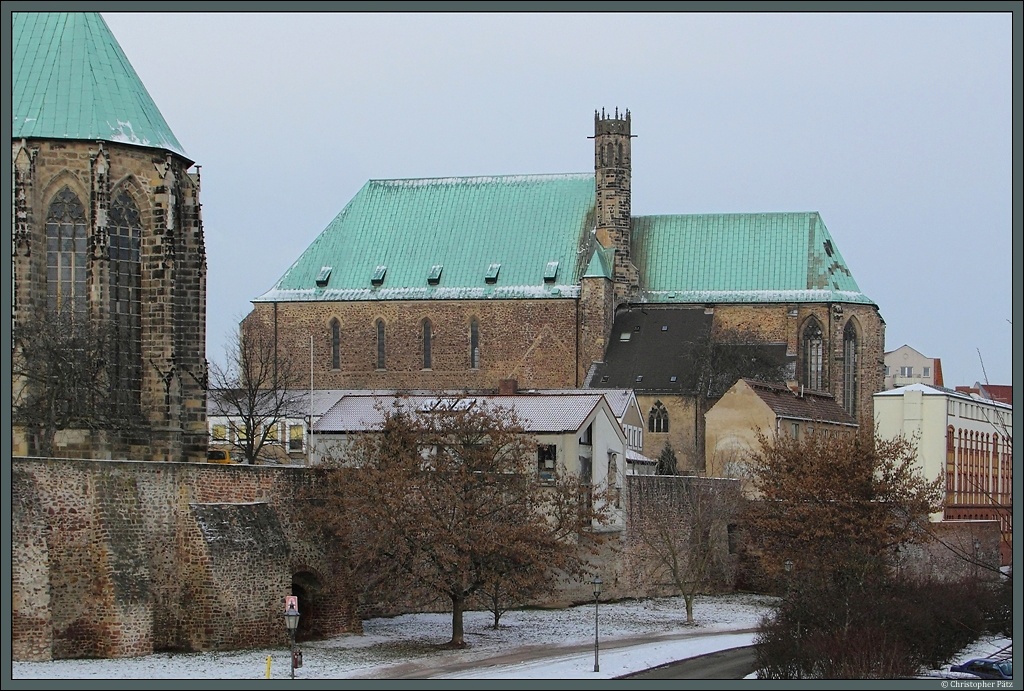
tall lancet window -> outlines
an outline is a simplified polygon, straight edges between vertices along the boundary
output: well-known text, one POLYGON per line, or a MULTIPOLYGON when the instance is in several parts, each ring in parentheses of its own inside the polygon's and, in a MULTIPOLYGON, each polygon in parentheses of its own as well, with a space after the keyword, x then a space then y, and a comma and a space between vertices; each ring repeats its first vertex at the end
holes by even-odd
POLYGON ((385 324, 383 320, 379 319, 376 322, 376 343, 377 347, 376 356, 376 369, 381 370, 386 369, 386 363, 385 324))
POLYGON ((822 330, 817 321, 812 319, 804 329, 803 338, 803 351, 804 361, 803 365, 804 377, 804 385, 810 390, 823 390, 823 358, 824 352, 822 330))
POLYGON ((84 208, 80 200, 68 187, 64 187, 55 196, 49 205, 46 221, 47 250, 46 263, 47 306, 52 311, 63 311, 69 309, 76 313, 85 314, 87 306, 86 262, 87 258, 87 223, 84 208))
POLYGON ((423 358, 423 369, 432 369, 432 326, 429 319, 424 319, 423 324, 422 342, 423 358))
POLYGON ((858 386, 857 375, 857 334, 852 320, 847 322, 843 337, 843 384, 844 408, 852 415, 856 415, 858 386))
POLYGON ((121 391, 138 391, 141 386, 141 369, 140 365, 141 341, 140 315, 141 311, 141 261, 140 256, 141 234, 141 222, 139 209, 130 195, 124 190, 120 190, 112 200, 109 216, 109 244, 108 248, 109 268, 110 317, 114 332, 112 347, 113 378, 121 391))

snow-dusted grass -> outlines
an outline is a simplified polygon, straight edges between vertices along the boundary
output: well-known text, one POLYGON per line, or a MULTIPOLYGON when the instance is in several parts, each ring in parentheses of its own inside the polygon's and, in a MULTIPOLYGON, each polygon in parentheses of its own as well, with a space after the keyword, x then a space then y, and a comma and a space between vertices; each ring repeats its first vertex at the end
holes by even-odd
MULTIPOLYGON (((468 647, 459 651, 442 648, 451 636, 451 614, 414 614, 364 621, 364 635, 344 635, 321 641, 302 642, 304 665, 296 673, 297 678, 578 678, 591 679, 610 678, 718 650, 752 644, 754 635, 751 631, 776 600, 756 595, 735 594, 697 598, 695 609, 696 626, 686 626, 682 597, 604 603, 600 607, 600 673, 593 672, 594 608, 591 604, 560 610, 522 610, 505 613, 499 629, 493 630, 490 612, 466 612, 464 622, 468 647)), ((12 672, 14 679, 45 678, 155 679, 160 678, 264 678, 267 656, 272 658, 272 678, 286 678, 290 672, 288 650, 281 648, 187 654, 159 654, 118 660, 60 660, 39 663, 13 662, 12 672)), ((963 651, 956 661, 988 656, 1010 642, 1003 639, 985 639, 963 651)))
MULTIPOLYGON (((594 605, 584 605, 561 610, 516 610, 502 615, 500 629, 491 629, 492 615, 487 611, 466 612, 464 622, 468 647, 459 651, 442 648, 451 636, 451 614, 414 614, 363 621, 364 635, 342 635, 326 640, 301 643, 305 665, 295 673, 300 678, 376 678, 457 675, 476 676, 562 678, 572 677, 607 678, 706 652, 749 644, 753 635, 714 635, 756 627, 761 616, 772 607, 773 598, 737 594, 698 598, 695 605, 696 626, 686 626, 684 601, 679 597, 604 603, 600 605, 601 673, 593 673, 594 605), (509 654, 528 659, 513 663, 509 654), (633 641, 637 646, 612 648, 633 641), (642 655, 639 646, 652 648, 642 655)), ((142 657, 112 660, 58 660, 47 662, 14 662, 11 669, 14 678, 264 678, 267 655, 272 657, 272 678, 285 678, 290 672, 288 651, 282 648, 187 654, 161 653, 142 657)))

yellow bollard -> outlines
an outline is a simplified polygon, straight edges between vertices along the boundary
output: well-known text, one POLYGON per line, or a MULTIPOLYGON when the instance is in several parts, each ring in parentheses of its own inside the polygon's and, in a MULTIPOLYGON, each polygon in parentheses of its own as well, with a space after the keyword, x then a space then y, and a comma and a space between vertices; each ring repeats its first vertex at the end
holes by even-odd
POLYGON ((271 676, 271 661, 272 659, 270 655, 268 655, 266 661, 266 674, 265 678, 270 680, 271 676))

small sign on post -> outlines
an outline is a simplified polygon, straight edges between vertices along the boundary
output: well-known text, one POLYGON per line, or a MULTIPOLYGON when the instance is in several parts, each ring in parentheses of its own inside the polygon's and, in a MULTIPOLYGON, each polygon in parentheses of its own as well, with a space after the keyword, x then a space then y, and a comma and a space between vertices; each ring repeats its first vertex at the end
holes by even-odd
POLYGON ((286 610, 293 609, 298 611, 298 600, 297 596, 286 596, 286 610))
POLYGON ((302 654, 302 650, 294 650, 292 653, 292 661, 293 669, 301 668, 303 665, 302 654))

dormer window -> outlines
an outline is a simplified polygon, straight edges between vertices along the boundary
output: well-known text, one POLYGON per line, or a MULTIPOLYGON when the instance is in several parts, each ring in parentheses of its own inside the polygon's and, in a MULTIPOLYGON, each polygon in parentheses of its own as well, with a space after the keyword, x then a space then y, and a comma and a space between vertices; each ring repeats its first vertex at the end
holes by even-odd
POLYGON ((499 263, 493 263, 489 265, 489 266, 485 274, 485 281, 490 284, 493 284, 497 282, 498 276, 500 270, 501 264, 499 263))
POLYGON ((383 283, 387 268, 384 264, 376 267, 373 274, 371 278, 371 284, 375 286, 379 286, 383 283))
POLYGON ((432 266, 428 274, 427 280, 429 285, 435 285, 439 284, 441 276, 443 269, 443 265, 439 264, 432 266))
POLYGON ((551 261, 546 264, 544 275, 544 281, 546 282, 553 283, 556 279, 559 263, 558 261, 551 261))
POLYGON ((323 266, 320 270, 315 280, 317 287, 327 287, 332 270, 332 266, 323 266))

